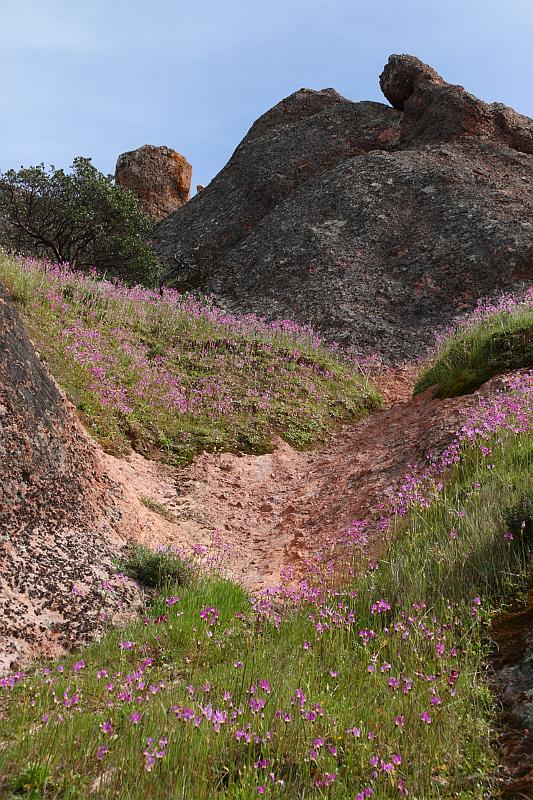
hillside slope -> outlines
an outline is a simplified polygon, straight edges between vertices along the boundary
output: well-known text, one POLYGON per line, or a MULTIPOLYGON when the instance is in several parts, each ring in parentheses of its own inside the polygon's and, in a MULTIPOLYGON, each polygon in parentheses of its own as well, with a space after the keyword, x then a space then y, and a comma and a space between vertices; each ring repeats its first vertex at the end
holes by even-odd
MULTIPOLYGON (((302 452, 280 439, 269 454, 203 452, 188 467, 150 459, 136 450, 109 455, 87 437, 70 405, 38 357, 7 294, 0 308, 2 418, 4 422, 2 559, 0 563, 0 671, 13 670, 0 678, 0 796, 47 799, 182 797, 252 800, 256 796, 330 798, 452 797, 478 800, 499 784, 504 798, 527 796, 532 782, 526 751, 531 740, 530 620, 523 610, 511 657, 496 665, 509 725, 499 771, 493 746, 494 710, 486 668, 491 613, 520 598, 530 579, 533 455, 531 430, 533 377, 522 337, 532 298, 479 312, 436 351, 425 372, 445 378, 458 369, 467 392, 480 350, 469 343, 506 340, 505 356, 491 381, 467 396, 436 399, 433 387, 411 399, 414 369, 401 368, 372 376, 391 407, 373 411, 377 394, 344 354, 326 349, 310 331, 234 318, 171 293, 163 295, 75 274, 65 267, 0 258, 0 270, 53 373, 65 384, 96 436, 112 421, 122 433, 137 419, 135 446, 144 451, 142 428, 176 397, 174 437, 200 419, 206 434, 243 417, 244 387, 270 380, 272 397, 299 404, 307 419, 334 422, 339 393, 353 393, 353 407, 326 442, 302 452), (218 369, 219 385, 237 367, 233 403, 210 415, 190 405, 199 374, 218 369), (242 363, 252 344, 264 344, 262 366, 242 363), (280 353, 296 370, 280 384, 280 353), (20 670, 35 655, 58 658, 20 670), (98 641, 68 654, 63 650, 92 638, 98 641), (221 344, 238 359, 218 358, 221 344), (307 370, 322 365, 311 383, 307 370), (510 363, 518 370, 499 374, 510 363)), ((244 405, 247 426, 258 426, 266 409, 255 402, 244 405)), ((220 395, 208 394, 213 410, 220 395)), ((504 622, 504 641, 512 634, 504 622)))
MULTIPOLYGON (((10 287, 43 359, 106 452, 85 433, 74 409, 38 357, 7 294, 3 303, 1 394, 8 424, 4 431, 1 474, 3 555, 0 571, 0 606, 5 621, 0 640, 0 666, 24 663, 33 653, 53 653, 98 634, 113 616, 138 604, 138 590, 130 581, 114 578, 113 561, 129 541, 152 547, 173 545, 188 553, 209 546, 215 530, 231 551, 230 576, 251 591, 277 584, 289 568, 299 576, 307 561, 380 503, 387 492, 396 492, 412 464, 423 470, 429 452, 446 448, 461 425, 465 408, 475 408, 490 385, 470 397, 438 401, 430 391, 411 401, 415 370, 405 369, 372 376, 388 407, 359 420, 375 408, 378 395, 363 374, 340 353, 329 351, 310 332, 288 324, 268 327, 256 319, 237 319, 168 292, 166 296, 78 275, 63 267, 3 258, 0 262, 0 275, 10 287), (269 446, 259 449, 251 433, 260 433, 269 446), (169 402, 177 397, 180 404, 167 413, 169 402), (314 448, 298 451, 297 446, 314 442, 314 448)), ((372 530, 371 552, 380 553, 387 544, 378 528, 372 530)))
MULTIPOLYGON (((297 585, 286 568, 280 587, 249 599, 240 586, 213 573, 166 585, 137 621, 106 633, 101 642, 37 668, 0 679, 0 791, 12 800, 20 796, 130 798, 178 796, 222 800, 250 800, 262 794, 272 798, 303 797, 342 800, 407 797, 481 799, 501 788, 506 798, 529 797, 530 777, 512 783, 512 770, 496 775, 496 757, 491 745, 494 710, 486 675, 487 631, 491 610, 501 604, 511 584, 523 589, 528 559, 527 517, 519 510, 531 487, 531 374, 523 372, 485 389, 485 400, 471 395, 459 436, 441 452, 460 419, 458 400, 428 402, 423 397, 362 423, 327 453, 316 453, 293 486, 271 456, 247 457, 240 473, 247 478, 249 511, 253 504, 254 478, 276 478, 287 532, 299 533, 290 516, 305 511, 315 487, 318 501, 308 518, 313 550, 297 585), (423 430, 426 445, 437 434, 439 459, 412 466, 401 480, 402 458, 418 455, 423 430), (350 507, 367 515, 322 540, 325 528, 350 507)), ((236 483, 237 457, 226 455, 218 462, 226 481, 201 468, 196 480, 210 484, 209 509, 224 510, 226 490, 236 483)), ((248 552, 229 550, 221 538, 214 542, 230 567, 257 571, 254 519, 250 514, 248 552)), ((521 708, 514 737, 522 750, 529 743, 521 708)), ((276 547, 270 547, 271 563, 277 559, 276 547)))
POLYGON ((381 77, 382 90, 394 107, 368 102, 353 103, 331 90, 301 90, 286 98, 256 121, 227 164, 203 192, 156 227, 152 238, 167 271, 166 283, 211 292, 231 310, 254 311, 269 318, 288 317, 313 325, 330 339, 397 360, 420 355, 433 340, 434 332, 479 299, 533 276, 533 121, 500 104, 487 105, 460 88, 446 83, 430 68, 411 56, 392 56, 381 77))
MULTIPOLYGON (((286 321, 267 326, 256 319, 239 319, 171 292, 163 296, 140 287, 132 288, 73 272, 68 267, 6 257, 0 252, 0 670, 21 664, 37 653, 56 653, 99 633, 104 625, 139 606, 139 588, 130 581, 116 578, 113 562, 129 540, 155 547, 172 543, 190 548, 209 540, 213 529, 199 513, 173 515, 158 503, 161 493, 170 489, 173 500, 179 495, 182 480, 175 468, 203 450, 263 453, 273 448, 272 440, 280 435, 298 447, 309 444, 343 421, 356 420, 376 406, 380 397, 354 363, 323 346, 315 335, 286 321), (80 418, 106 452, 92 440, 81 424, 80 418)), ((217 499, 211 495, 207 503, 216 507, 217 499)))

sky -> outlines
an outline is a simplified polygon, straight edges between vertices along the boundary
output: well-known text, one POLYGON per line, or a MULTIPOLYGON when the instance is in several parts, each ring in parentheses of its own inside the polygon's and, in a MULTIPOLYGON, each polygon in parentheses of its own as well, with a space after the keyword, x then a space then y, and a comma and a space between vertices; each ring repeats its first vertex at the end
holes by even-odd
POLYGON ((77 155, 91 157, 97 169, 113 174, 118 154, 145 144, 168 145, 184 155, 193 164, 193 184, 207 184, 225 164, 255 119, 283 98, 302 87, 318 89, 332 87, 349 99, 386 101, 380 93, 378 77, 390 53, 412 53, 435 68, 448 82, 460 84, 485 101, 500 101, 533 118, 533 0, 276 0, 70 0, 0 0, 0 100, 3 111, 0 132, 0 170, 42 163, 66 169, 77 155))

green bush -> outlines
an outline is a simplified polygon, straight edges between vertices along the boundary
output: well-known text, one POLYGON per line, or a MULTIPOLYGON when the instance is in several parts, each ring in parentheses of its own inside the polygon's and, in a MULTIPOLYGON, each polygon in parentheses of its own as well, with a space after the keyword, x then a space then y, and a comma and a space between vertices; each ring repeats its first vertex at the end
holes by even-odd
POLYGON ((176 584, 181 586, 190 585, 194 577, 195 571, 193 565, 182 558, 177 554, 169 550, 163 550, 155 551, 143 546, 134 546, 130 547, 124 558, 116 565, 125 574, 147 588, 159 589, 167 585, 176 584))
POLYGON ((112 176, 105 176, 92 165, 90 159, 80 157, 75 159, 69 172, 51 167, 48 172, 43 165, 0 173, 0 242, 6 248, 17 252, 69 263, 72 268, 80 270, 96 269, 101 272, 132 282, 154 283, 157 272, 156 259, 145 238, 154 223, 143 211, 134 194, 114 184, 112 176))

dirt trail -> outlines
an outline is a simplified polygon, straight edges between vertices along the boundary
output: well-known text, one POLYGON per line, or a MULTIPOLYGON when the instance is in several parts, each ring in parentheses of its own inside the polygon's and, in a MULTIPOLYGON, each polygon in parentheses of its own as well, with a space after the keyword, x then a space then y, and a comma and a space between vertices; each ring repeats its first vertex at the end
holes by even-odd
MULTIPOLYGON (((323 542, 348 527, 353 519, 364 518, 373 507, 382 500, 387 487, 398 485, 410 465, 424 463, 428 451, 445 447, 461 423, 459 408, 478 401, 476 396, 440 401, 432 399, 428 392, 412 401, 413 369, 392 372, 381 379, 381 390, 389 407, 352 426, 339 429, 322 448, 300 453, 279 439, 273 453, 261 456, 203 453, 188 468, 176 471, 148 461, 133 453, 128 462, 107 457, 108 473, 123 486, 121 529, 147 544, 175 543, 186 547, 198 542, 207 543, 215 529, 231 547, 230 575, 252 590, 276 584, 287 566, 298 568, 323 542), (148 498, 164 507, 175 519, 171 522, 139 503, 139 497, 148 498)), ((379 551, 379 540, 373 544, 379 551)))

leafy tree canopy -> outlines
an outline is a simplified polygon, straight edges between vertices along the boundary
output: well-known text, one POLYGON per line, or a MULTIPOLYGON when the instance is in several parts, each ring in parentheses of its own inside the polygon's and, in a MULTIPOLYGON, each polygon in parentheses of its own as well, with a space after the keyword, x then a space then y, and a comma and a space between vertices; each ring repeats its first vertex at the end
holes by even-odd
POLYGON ((93 268, 108 275, 119 277, 128 282, 154 283, 157 271, 156 257, 145 239, 154 222, 143 212, 136 195, 114 184, 112 176, 100 173, 86 157, 75 158, 69 173, 52 167, 47 171, 43 165, 0 173, 0 240, 4 246, 12 250, 69 263, 73 268, 83 270, 93 268))

